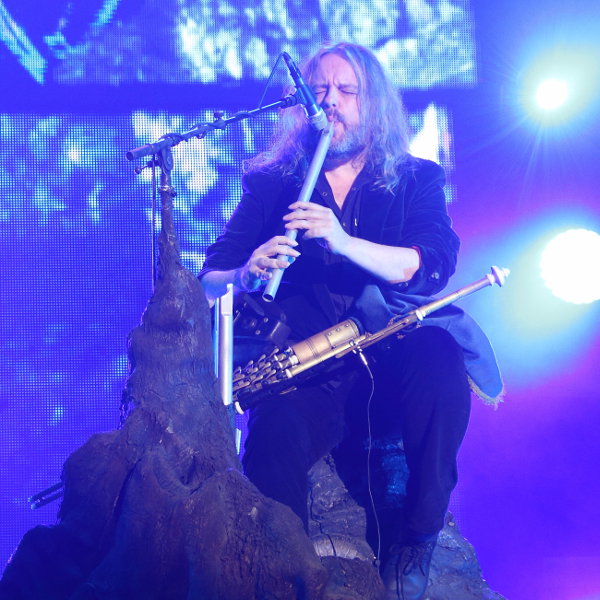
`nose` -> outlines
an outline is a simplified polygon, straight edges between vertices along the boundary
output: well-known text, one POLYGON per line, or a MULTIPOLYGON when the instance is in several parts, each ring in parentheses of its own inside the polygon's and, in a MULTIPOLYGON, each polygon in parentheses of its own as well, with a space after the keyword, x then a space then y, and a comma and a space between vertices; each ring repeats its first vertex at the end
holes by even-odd
POLYGON ((334 86, 329 86, 321 102, 322 108, 336 107, 339 100, 337 90, 334 86))

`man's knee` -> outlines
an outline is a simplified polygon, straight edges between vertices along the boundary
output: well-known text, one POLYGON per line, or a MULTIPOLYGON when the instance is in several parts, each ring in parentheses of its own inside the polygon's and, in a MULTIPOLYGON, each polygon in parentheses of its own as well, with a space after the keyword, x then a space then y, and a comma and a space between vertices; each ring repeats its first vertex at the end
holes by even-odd
POLYGON ((430 415, 432 411, 451 412, 469 412, 470 392, 462 348, 457 343, 449 332, 441 328, 433 326, 423 326, 413 331, 402 339, 387 357, 384 369, 379 371, 379 390, 385 396, 385 403, 379 403, 379 408, 389 413, 389 405, 397 407, 404 420, 414 411, 430 415))
POLYGON ((270 408, 265 406, 251 415, 249 423, 249 431, 246 443, 246 451, 256 446, 260 447, 262 452, 276 453, 280 452, 285 453, 291 450, 300 450, 307 451, 309 435, 305 421, 290 407, 274 407, 270 408))

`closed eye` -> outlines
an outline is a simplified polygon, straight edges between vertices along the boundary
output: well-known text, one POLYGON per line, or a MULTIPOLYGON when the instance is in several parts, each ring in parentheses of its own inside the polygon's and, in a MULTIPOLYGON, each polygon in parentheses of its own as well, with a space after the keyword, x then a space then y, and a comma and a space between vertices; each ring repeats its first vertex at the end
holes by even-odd
MULTIPOLYGON (((337 88, 340 92, 346 95, 358 95, 358 88, 355 86, 348 86, 342 85, 337 88)), ((322 94, 326 94, 328 90, 328 86, 323 86, 317 85, 312 87, 313 93, 317 96, 322 94)))

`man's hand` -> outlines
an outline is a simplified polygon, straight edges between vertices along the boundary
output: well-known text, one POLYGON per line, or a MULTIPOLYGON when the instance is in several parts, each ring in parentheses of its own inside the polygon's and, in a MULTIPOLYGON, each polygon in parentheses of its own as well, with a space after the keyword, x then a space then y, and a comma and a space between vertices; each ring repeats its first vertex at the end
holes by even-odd
POLYGON ((202 277, 201 284, 211 307, 215 300, 226 292, 228 284, 232 283, 238 290, 253 291, 259 288, 262 282, 270 279, 272 275, 269 269, 287 268, 300 254, 294 247, 298 244, 295 240, 282 236, 275 236, 263 244, 252 253, 246 264, 239 268, 225 271, 210 271, 202 277), (278 255, 284 255, 290 257, 292 261, 276 259, 278 255))
POLYGON ((254 251, 244 266, 237 270, 236 276, 233 283, 236 287, 249 291, 257 290, 262 281, 266 281, 272 277, 271 269, 287 268, 300 254, 294 247, 299 243, 284 236, 275 236, 263 244, 254 251), (291 257, 292 261, 285 259, 277 259, 277 255, 283 255, 291 257))
POLYGON ((420 266, 420 255, 414 248, 397 247, 375 243, 356 237, 351 236, 344 231, 339 221, 331 209, 311 202, 305 202, 299 201, 290 205, 291 212, 283 217, 286 222, 285 228, 293 230, 303 230, 304 238, 314 238, 332 253, 341 255, 373 275, 392 284, 409 281, 420 266))
POLYGON ((282 217, 286 223, 285 227, 289 230, 303 230, 304 239, 314 238, 319 240, 331 253, 344 255, 351 237, 343 229, 339 221, 331 209, 312 202, 296 201, 288 207, 293 211, 282 217))

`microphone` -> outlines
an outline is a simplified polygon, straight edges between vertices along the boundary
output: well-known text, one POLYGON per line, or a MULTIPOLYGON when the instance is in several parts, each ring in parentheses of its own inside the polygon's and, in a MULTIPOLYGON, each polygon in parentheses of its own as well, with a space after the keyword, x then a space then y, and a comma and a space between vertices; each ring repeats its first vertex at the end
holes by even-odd
POLYGON ((310 124, 315 130, 320 131, 326 128, 328 123, 327 118, 323 110, 317 102, 314 94, 310 88, 303 79, 300 71, 290 56, 287 52, 283 52, 282 54, 294 83, 310 124))

